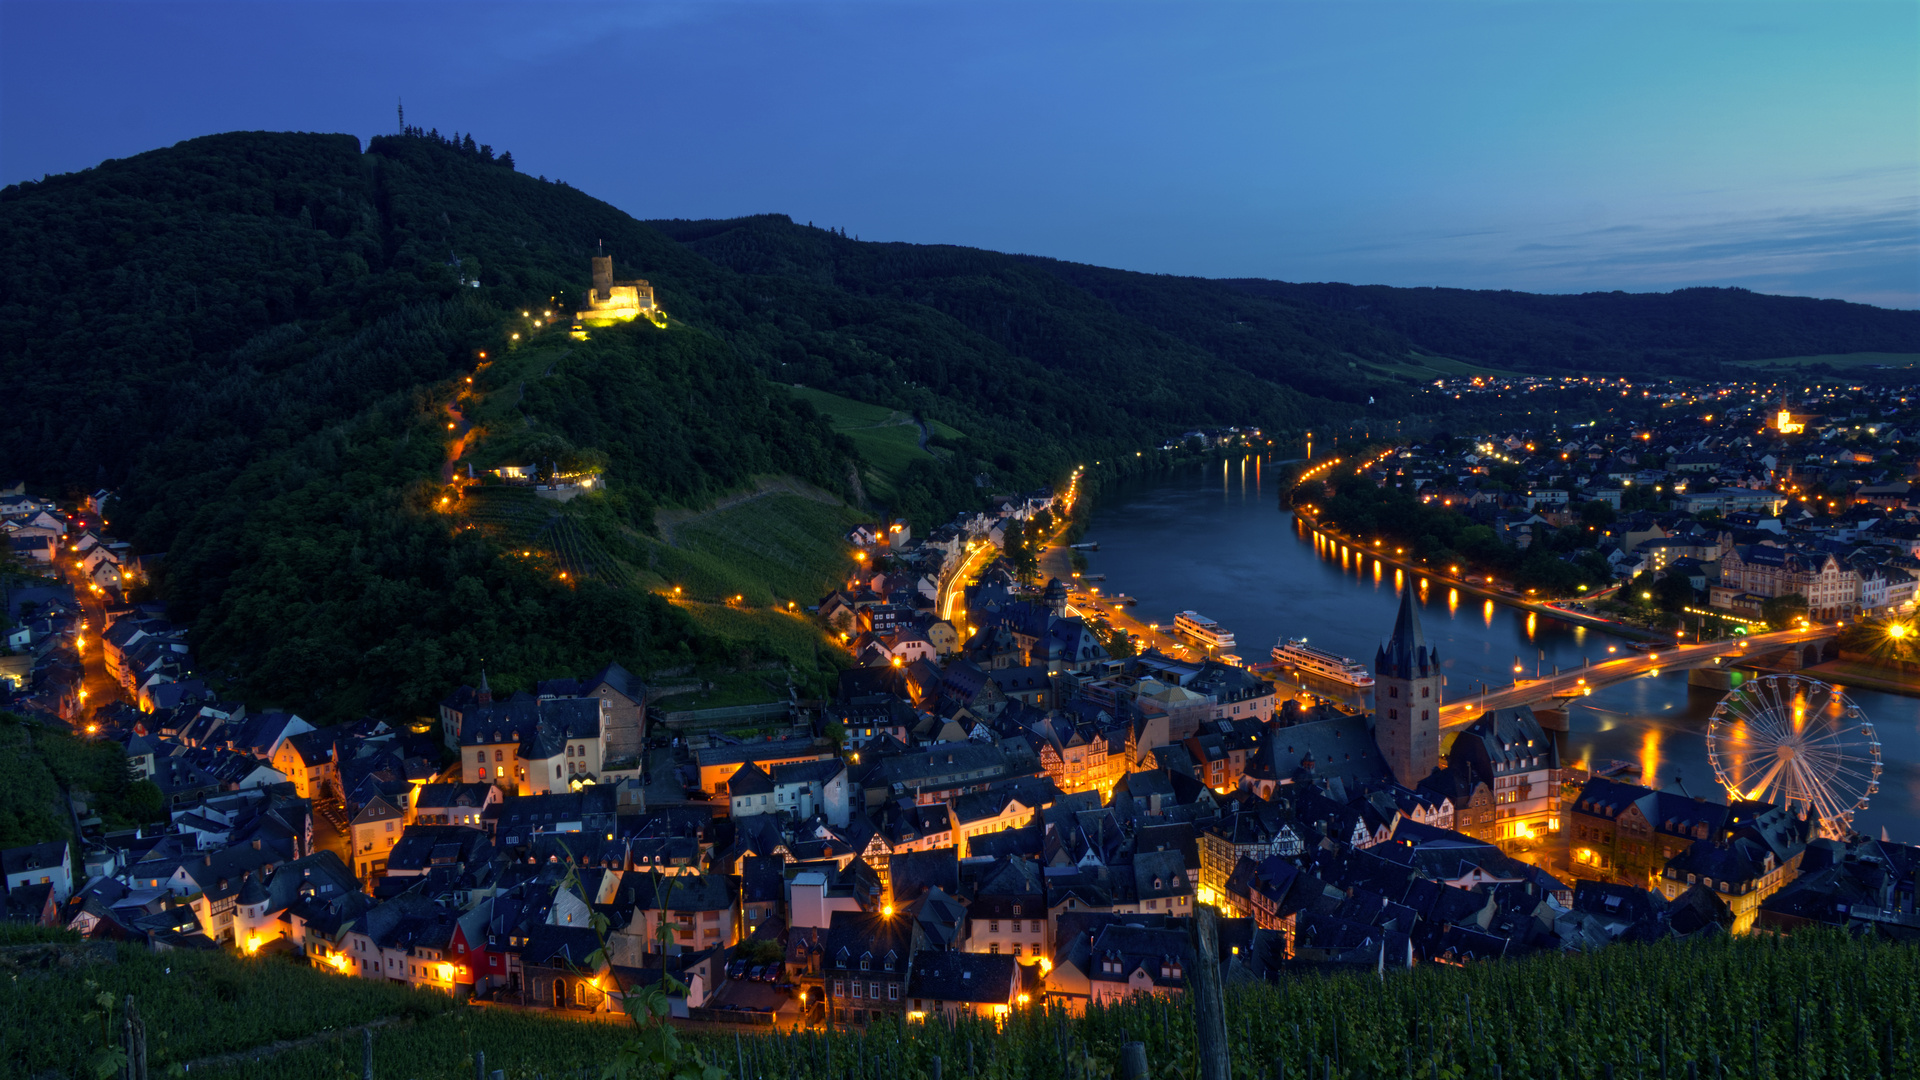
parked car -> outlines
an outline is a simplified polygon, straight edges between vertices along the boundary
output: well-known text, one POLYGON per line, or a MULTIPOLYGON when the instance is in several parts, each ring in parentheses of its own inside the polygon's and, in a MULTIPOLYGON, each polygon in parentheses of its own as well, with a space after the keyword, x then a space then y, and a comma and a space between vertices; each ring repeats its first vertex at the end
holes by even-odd
POLYGON ((778 982, 782 973, 782 964, 775 963, 766 965, 762 981, 769 983, 774 983, 778 982))
POLYGON ((744 960, 736 960, 728 964, 727 973, 729 979, 737 980, 742 978, 746 971, 748 963, 744 960))

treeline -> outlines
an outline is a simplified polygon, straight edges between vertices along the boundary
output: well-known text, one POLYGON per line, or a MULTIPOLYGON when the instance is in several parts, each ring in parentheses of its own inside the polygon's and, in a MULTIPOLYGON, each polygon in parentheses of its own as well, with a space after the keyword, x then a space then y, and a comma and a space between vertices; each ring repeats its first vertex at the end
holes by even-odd
POLYGON ((477 143, 471 132, 463 136, 455 133, 443 137, 436 128, 429 130, 416 126, 405 126, 402 135, 435 141, 468 157, 486 163, 496 163, 510 169, 515 168, 511 153, 503 151, 497 159, 490 144, 477 143))
POLYGON ((1439 568, 1465 562, 1478 571, 1492 571, 1500 580, 1556 594, 1573 594, 1582 584, 1593 589, 1611 580, 1611 570, 1596 546, 1600 528, 1612 520, 1613 510, 1603 502, 1584 505, 1577 523, 1550 533, 1537 533, 1526 547, 1500 537, 1492 525, 1480 523, 1457 509, 1422 502, 1411 489, 1376 485, 1364 477, 1339 481, 1331 486, 1317 482, 1301 488, 1296 502, 1319 508, 1314 520, 1356 539, 1382 538, 1439 568))

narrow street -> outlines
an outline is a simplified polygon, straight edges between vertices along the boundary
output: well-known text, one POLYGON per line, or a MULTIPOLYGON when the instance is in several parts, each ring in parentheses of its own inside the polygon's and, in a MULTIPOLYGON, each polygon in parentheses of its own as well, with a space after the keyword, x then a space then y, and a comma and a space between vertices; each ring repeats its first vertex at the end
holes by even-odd
MULTIPOLYGON (((101 639, 105 629, 105 597, 95 592, 75 553, 63 547, 58 568, 60 579, 74 588, 76 600, 83 614, 83 629, 76 643, 83 663, 82 706, 76 729, 86 732, 93 710, 107 704, 132 700, 106 670, 101 639)), ((80 532, 91 519, 78 516, 73 525, 73 533, 80 532)))

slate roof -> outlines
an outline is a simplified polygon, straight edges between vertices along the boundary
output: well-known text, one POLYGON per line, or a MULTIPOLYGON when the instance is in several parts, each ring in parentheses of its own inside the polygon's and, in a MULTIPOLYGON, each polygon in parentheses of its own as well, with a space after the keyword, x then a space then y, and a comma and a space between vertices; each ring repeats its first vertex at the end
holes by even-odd
POLYGON ((568 739, 594 739, 600 735, 601 705, 595 698, 537 698, 521 693, 506 701, 473 706, 463 711, 460 723, 459 741, 462 746, 518 744, 524 757, 537 758, 552 757, 556 745, 563 747, 568 739))
POLYGON ((960 892, 960 875, 957 849, 950 846, 926 851, 902 852, 892 855, 888 861, 890 884, 896 904, 911 903, 932 889, 940 888, 950 895, 960 892))
POLYGON ((1013 956, 972 953, 922 951, 914 954, 908 988, 909 997, 941 1001, 980 1004, 1011 1004, 1016 993, 1019 966, 1013 956))
POLYGON ((6 875, 25 873, 62 866, 67 860, 67 845, 65 841, 50 841, 39 844, 21 846, 0 850, 0 870, 6 875))
POLYGON ((1324 780, 1337 779, 1353 787, 1379 782, 1391 775, 1364 716, 1341 714, 1327 719, 1276 729, 1264 742, 1256 756, 1264 760, 1271 775, 1280 780, 1308 778, 1324 780))
POLYGON ((775 788, 770 775, 755 762, 749 761, 730 776, 726 782, 729 797, 767 795, 774 793, 775 788))
POLYGON ((898 976, 905 974, 912 946, 912 925, 909 919, 901 915, 888 916, 864 911, 835 910, 832 914, 823 942, 822 966, 831 971, 860 972, 862 958, 869 962, 868 973, 898 976))

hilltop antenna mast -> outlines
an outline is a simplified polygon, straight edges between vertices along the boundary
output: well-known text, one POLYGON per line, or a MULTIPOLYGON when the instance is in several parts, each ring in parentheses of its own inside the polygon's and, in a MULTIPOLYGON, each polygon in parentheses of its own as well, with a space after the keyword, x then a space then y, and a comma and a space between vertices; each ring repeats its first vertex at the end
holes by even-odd
POLYGON ((403 99, 397 97, 397 108, 399 127, 399 132, 405 135, 406 127, 404 121, 404 108, 403 99))

